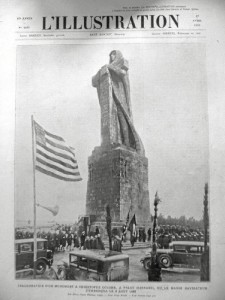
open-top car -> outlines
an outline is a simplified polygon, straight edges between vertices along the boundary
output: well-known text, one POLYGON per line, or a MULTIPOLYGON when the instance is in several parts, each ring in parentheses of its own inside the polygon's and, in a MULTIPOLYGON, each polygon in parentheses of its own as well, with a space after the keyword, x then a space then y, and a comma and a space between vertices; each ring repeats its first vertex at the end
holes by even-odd
POLYGON ((58 267, 57 273, 58 279, 63 279, 87 281, 119 281, 128 280, 129 272, 129 256, 116 251, 94 250, 75 250, 69 253, 69 262, 63 262, 58 267))
MULTIPOLYGON (((34 246, 34 240, 35 239, 32 238, 28 239, 19 239, 15 240, 15 251, 16 267, 16 271, 24 269, 32 268, 33 270, 34 246)), ((37 254, 36 269, 36 273, 39 275, 44 273, 46 269, 47 266, 51 266, 53 262, 53 255, 51 250, 47 249, 47 240, 45 239, 37 238, 37 254)))
MULTIPOLYGON (((173 266, 177 264, 180 265, 184 265, 189 267, 198 269, 200 268, 201 260, 201 256, 204 250, 204 242, 196 241, 175 241, 169 244, 169 249, 157 249, 157 259, 159 263, 162 268, 168 268, 173 266)), ((148 270, 151 263, 151 248, 141 260, 145 269, 148 270)))

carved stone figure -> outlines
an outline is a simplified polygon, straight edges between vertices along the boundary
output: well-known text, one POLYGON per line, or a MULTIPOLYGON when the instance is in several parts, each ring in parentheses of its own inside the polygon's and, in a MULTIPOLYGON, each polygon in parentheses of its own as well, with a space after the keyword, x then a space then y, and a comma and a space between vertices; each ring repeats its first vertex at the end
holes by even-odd
POLYGON ((124 59, 122 53, 117 50, 113 50, 110 54, 109 64, 102 67, 92 79, 93 86, 97 88, 99 100, 101 108, 102 141, 103 145, 112 144, 120 144, 132 149, 141 154, 144 154, 144 148, 140 138, 137 133, 133 124, 130 95, 130 88, 128 72, 128 61, 124 59))

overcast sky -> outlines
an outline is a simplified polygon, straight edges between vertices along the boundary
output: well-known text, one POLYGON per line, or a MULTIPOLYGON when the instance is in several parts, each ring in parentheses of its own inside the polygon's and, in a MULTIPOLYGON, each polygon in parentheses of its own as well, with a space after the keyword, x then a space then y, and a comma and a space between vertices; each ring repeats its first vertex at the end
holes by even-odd
POLYGON ((33 114, 36 121, 48 131, 63 137, 69 145, 75 148, 80 171, 83 181, 74 183, 61 181, 36 172, 36 184, 37 202, 46 206, 60 205, 59 213, 55 218, 48 212, 38 207, 37 216, 39 221, 55 220, 59 222, 76 221, 78 216, 85 213, 85 208, 88 172, 87 160, 93 149, 101 144, 100 109, 96 89, 91 86, 91 79, 101 67, 109 62, 109 53, 114 49, 121 50, 124 56, 129 62, 129 73, 131 89, 131 96, 134 124, 144 144, 146 155, 149 161, 149 187, 151 212, 153 213, 153 205, 154 195, 157 190, 162 201, 159 206, 159 213, 178 217, 182 215, 199 219, 202 218, 204 185, 208 180, 208 134, 206 72, 205 67, 205 48, 203 44, 129 44, 67 45, 21 46, 17 48, 16 128, 15 147, 15 214, 16 220, 33 220, 33 178, 31 115, 33 114))

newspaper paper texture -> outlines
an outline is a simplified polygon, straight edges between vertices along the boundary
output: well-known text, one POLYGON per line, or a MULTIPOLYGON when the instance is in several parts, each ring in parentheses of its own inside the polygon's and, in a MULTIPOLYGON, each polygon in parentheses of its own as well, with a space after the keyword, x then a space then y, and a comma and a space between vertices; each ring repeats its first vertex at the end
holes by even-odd
POLYGON ((92 299, 96 298, 175 299, 223 299, 223 258, 224 243, 222 239, 222 177, 215 170, 222 171, 219 154, 224 145, 221 135, 223 122, 220 114, 223 110, 220 101, 224 90, 216 85, 222 81, 222 62, 213 52, 220 54, 222 43, 221 20, 225 7, 221 0, 214 3, 199 1, 184 2, 176 1, 89 1, 30 1, 8 5, 1 3, 3 13, 1 21, 2 53, 5 58, 1 79, 4 83, 2 109, 2 155, 7 163, 3 180, 3 196, 8 213, 2 215, 5 230, 1 260, 2 269, 0 299, 40 299, 47 295, 48 299, 92 299))

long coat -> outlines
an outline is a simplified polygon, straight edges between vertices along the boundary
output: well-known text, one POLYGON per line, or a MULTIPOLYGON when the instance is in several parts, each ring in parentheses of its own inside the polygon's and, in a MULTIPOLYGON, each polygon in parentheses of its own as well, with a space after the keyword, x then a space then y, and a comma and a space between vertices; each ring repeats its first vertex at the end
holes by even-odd
POLYGON ((112 249, 114 251, 121 252, 121 240, 119 238, 115 238, 114 241, 112 249))

